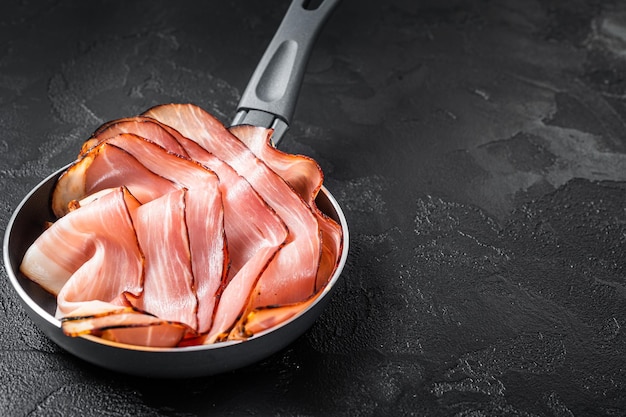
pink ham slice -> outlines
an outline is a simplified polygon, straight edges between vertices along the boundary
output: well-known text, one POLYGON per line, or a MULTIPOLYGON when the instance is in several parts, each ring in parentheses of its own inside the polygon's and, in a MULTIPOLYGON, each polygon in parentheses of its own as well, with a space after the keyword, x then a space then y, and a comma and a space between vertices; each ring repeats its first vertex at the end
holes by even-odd
POLYGON ((316 288, 318 292, 325 285, 337 266, 338 259, 342 248, 342 234, 341 227, 333 220, 329 218, 318 209, 315 201, 323 182, 323 173, 316 161, 311 158, 301 155, 287 154, 275 148, 271 143, 272 130, 260 127, 244 125, 232 127, 228 129, 238 138, 261 160, 286 181, 307 203, 313 211, 322 232, 322 254, 318 270, 316 288))
POLYGON ((271 145, 271 137, 273 133, 272 129, 247 125, 233 126, 228 129, 231 133, 239 139, 262 161, 289 184, 306 202, 310 202, 314 201, 322 185, 323 179, 323 174, 321 169, 315 160, 303 155, 297 155, 285 153, 271 145))
POLYGON ((212 182, 190 190, 182 189, 170 193, 134 209, 132 217, 139 244, 145 256, 145 269, 142 292, 138 295, 127 296, 125 301, 133 307, 120 308, 103 302, 85 302, 63 318, 63 329, 69 335, 96 334, 114 341, 151 346, 175 346, 185 337, 194 337, 199 333, 208 332, 212 321, 217 292, 223 281, 225 266, 225 245, 223 233, 223 213, 217 178, 212 182), (215 226, 207 229, 206 224, 215 226))
POLYGON ((83 156, 73 164, 59 177, 52 196, 52 209, 57 217, 61 217, 68 213, 74 202, 100 191, 121 186, 126 186, 138 200, 143 203, 151 200, 178 188, 175 184, 149 170, 127 151, 111 144, 102 143, 83 156))
POLYGON ((58 316, 67 315, 80 306, 79 301, 97 299, 123 306, 125 302, 124 294, 139 295, 142 287, 143 271, 143 256, 139 248, 129 212, 139 206, 139 202, 124 188, 119 188, 58 220, 37 239, 27 251, 22 261, 21 270, 24 274, 50 292, 58 297, 58 316), (108 260, 116 259, 115 263, 108 260))
POLYGON ((186 328, 179 324, 169 323, 128 306, 129 300, 135 300, 142 296, 144 280, 144 258, 138 243, 130 213, 139 208, 139 203, 125 188, 120 187, 59 219, 30 247, 22 262, 22 272, 37 282, 37 271, 42 274, 46 282, 39 283, 57 296, 57 317, 62 318, 62 330, 69 335, 95 334, 111 340, 148 346, 175 346, 185 334, 186 328), (52 285, 48 282, 51 277, 58 281, 52 285), (54 271, 66 271, 60 277, 54 271))
POLYGON ((225 215, 222 195, 219 191, 219 181, 216 177, 214 182, 190 189, 186 192, 185 207, 185 219, 190 251, 192 256, 192 270, 196 297, 198 301, 197 313, 197 333, 204 334, 210 330, 213 323, 215 309, 221 289, 225 283, 229 268, 229 253, 225 231, 224 222, 225 215))
POLYGON ((298 302, 309 298, 316 291, 316 278, 321 252, 320 231, 315 217, 305 202, 291 188, 288 184, 261 161, 238 139, 229 132, 219 121, 199 107, 189 104, 171 104, 154 107, 146 112, 145 116, 151 117, 177 130, 184 136, 194 141, 221 160, 234 168, 237 173, 245 178, 285 223, 290 234, 286 243, 269 265, 259 280, 252 294, 248 308, 298 302))
MULTIPOLYGON (((185 188, 165 195, 137 208, 132 215, 140 247, 144 250, 145 262, 145 277, 142 295, 132 302, 133 306, 165 320, 183 323, 193 329, 198 329, 198 300, 194 288, 195 284, 192 270, 188 231, 185 218, 185 188)), ((221 274, 216 278, 221 281, 221 274)))
MULTIPOLYGON (((172 153, 155 143, 133 134, 122 133, 101 141, 82 157, 86 160, 91 153, 108 146, 122 150, 133 158, 153 176, 160 178, 168 183, 169 187, 158 186, 153 193, 167 196, 175 193, 171 188, 180 189, 185 187, 190 190, 192 206, 195 215, 185 219, 201 230, 190 232, 196 252, 194 256, 195 267, 202 276, 211 276, 212 278, 194 284, 194 290, 202 293, 203 300, 202 309, 196 305, 190 307, 190 315, 196 316, 196 309, 200 308, 201 322, 193 322, 190 317, 175 319, 165 312, 165 306, 155 305, 160 298, 169 303, 181 304, 183 299, 189 301, 189 298, 182 298, 175 302, 162 295, 167 294, 167 290, 158 287, 159 283, 155 282, 156 288, 135 307, 147 311, 167 320, 180 321, 201 332, 207 332, 212 322, 214 307, 218 291, 222 285, 224 268, 228 261, 226 257, 215 259, 216 255, 225 253, 224 247, 211 252, 207 250, 217 243, 224 244, 221 196, 218 188, 219 182, 215 174, 196 162, 172 153), (213 201, 206 194, 198 201, 201 190, 212 184, 213 201), (211 215, 219 205, 219 220, 211 215), (218 266, 220 275, 218 280, 214 277, 218 266), (205 245, 209 239, 211 244, 205 245)), ((152 228, 136 227, 145 252, 153 254, 147 268, 147 276, 175 276, 174 271, 164 271, 160 269, 175 266, 171 260, 163 261, 174 242, 181 244, 180 239, 175 239, 175 233, 188 233, 183 218, 179 217, 177 226, 166 224, 170 227, 171 238, 163 238, 161 228, 152 228)), ((106 186, 126 184, 129 179, 122 170, 118 170, 116 166, 112 166, 107 176, 106 186)), ((164 212, 175 212, 165 207, 157 207, 152 215, 157 223, 164 212)), ((192 282, 192 272, 181 267, 178 271, 183 281, 192 282)), ((163 198, 162 197, 146 202, 137 212, 147 212, 154 202, 163 198)), ((98 192, 101 187, 96 184, 89 187, 91 192, 98 192)), ((88 177, 93 166, 89 166, 84 172, 88 177)), ((176 295, 177 288, 169 288, 176 295)), ((138 215, 135 221, 139 222, 142 217, 138 215)), ((82 170, 73 175, 83 174, 82 170)), ((182 255, 182 250, 174 252, 182 255)), ((280 243, 273 245, 275 249, 280 243)), ((179 259, 178 266, 183 263, 179 259)))
POLYGON ((176 192, 169 193, 138 208, 133 215, 140 245, 143 249, 146 259, 146 266, 144 290, 141 297, 131 304, 138 309, 148 312, 164 320, 183 323, 198 333, 206 333, 211 328, 218 291, 223 284, 227 265, 227 259, 223 222, 223 212, 221 196, 218 189, 218 179, 214 180, 192 189, 182 189, 176 192))
POLYGON ((128 306, 128 301, 137 299, 142 296, 144 280, 144 258, 139 246, 130 214, 138 209, 139 203, 125 188, 120 187, 59 219, 31 246, 22 262, 22 272, 32 279, 37 279, 33 269, 40 271, 47 281, 55 276, 58 281, 53 285, 40 284, 57 296, 57 317, 62 318, 62 329, 67 335, 96 334, 111 340, 149 346, 175 346, 185 333, 186 328, 138 311, 128 306), (57 271, 65 270, 64 276, 56 276, 51 268, 57 271), (59 247, 67 248, 60 252, 59 247), (130 331, 129 327, 137 330, 130 331))
POLYGON ((168 322, 149 314, 139 311, 132 307, 121 307, 111 304, 98 301, 84 302, 81 307, 70 315, 62 318, 62 328, 65 334, 73 337, 92 334, 111 341, 133 345, 156 347, 172 347, 177 346, 189 331, 188 327, 179 323, 168 322))
POLYGON ((168 130, 159 124, 155 123, 153 119, 138 117, 125 118, 114 120, 104 124, 95 131, 92 135, 82 146, 79 157, 89 152, 90 149, 98 145, 107 139, 122 133, 128 133, 135 134, 158 144, 166 149, 170 152, 183 156, 188 156, 186 152, 173 135, 168 130))
POLYGON ((172 153, 151 141, 135 135, 124 133, 110 138, 93 147, 66 171, 60 177, 53 192, 52 203, 54 213, 59 217, 67 213, 73 201, 82 199, 91 194, 114 187, 125 186, 136 196, 141 203, 145 203, 177 189, 185 187, 190 188, 216 175, 199 164, 189 159, 172 153))
POLYGON ((231 256, 231 274, 222 294, 215 315, 215 321, 206 339, 207 344, 227 336, 228 332, 240 317, 250 300, 250 295, 261 276, 281 248, 288 236, 288 230, 282 221, 259 196, 245 179, 240 176, 228 165, 192 141, 183 137, 177 138, 192 158, 216 172, 221 181, 227 208, 225 226, 229 244, 229 253, 238 254, 231 256))

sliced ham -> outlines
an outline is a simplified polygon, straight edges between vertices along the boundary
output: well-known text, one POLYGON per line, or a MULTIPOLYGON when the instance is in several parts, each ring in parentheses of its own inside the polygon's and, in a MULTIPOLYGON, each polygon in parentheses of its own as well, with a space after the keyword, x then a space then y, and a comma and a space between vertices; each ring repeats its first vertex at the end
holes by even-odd
POLYGON ((215 313, 215 321, 206 340, 212 343, 227 333, 242 315, 250 300, 250 295, 261 277, 288 237, 288 229, 281 219, 259 196, 245 179, 240 176, 228 165, 192 141, 184 138, 179 138, 190 156, 216 172, 221 181, 225 203, 225 228, 231 259, 231 273, 223 291, 220 295, 220 300, 215 313))
POLYGON ((125 185, 140 202, 146 202, 178 188, 174 183, 151 171, 126 150, 112 144, 102 143, 91 150, 68 168, 59 178, 52 195, 52 209, 57 217, 61 217, 68 213, 75 202, 100 191, 125 185))
POLYGON ((140 297, 133 301, 133 306, 168 321, 180 322, 196 330, 198 326, 197 314, 198 302, 195 291, 195 286, 191 263, 191 253, 187 226, 185 220, 185 188, 165 195, 137 208, 133 214, 133 221, 135 225, 139 244, 143 250, 145 258, 145 276, 143 292, 140 297))
POLYGON ((97 299, 120 305, 124 304, 124 294, 138 295, 142 289, 143 269, 143 255, 140 250, 129 213, 139 206, 139 202, 124 188, 118 188, 79 210, 75 210, 57 221, 39 237, 27 251, 22 261, 21 272, 59 298, 57 313, 59 317, 70 313, 79 306, 81 301, 97 299))
POLYGON ((111 341, 128 344, 155 347, 175 347, 180 343, 189 330, 187 326, 178 323, 168 322, 152 315, 139 311, 132 307, 121 307, 111 304, 97 301, 83 303, 82 307, 70 315, 62 318, 62 329, 66 335, 74 337, 85 335, 95 335, 111 341))
POLYGON ((318 210, 315 200, 324 179, 318 164, 308 157, 284 154, 269 144, 270 130, 246 126, 229 129, 196 105, 159 105, 140 116, 112 121, 101 126, 83 145, 78 158, 58 180, 52 195, 52 208, 58 218, 26 252, 21 268, 24 274, 57 296, 57 313, 65 333, 72 336, 91 334, 118 342, 151 346, 185 346, 231 339, 244 339, 285 321, 312 304, 335 270, 341 250, 341 227, 318 210))
MULTIPOLYGON (((158 144, 148 139, 132 134, 126 133, 122 133, 107 139, 103 143, 117 146, 130 154, 134 157, 146 168, 150 171, 176 184, 180 187, 190 188, 202 184, 207 181, 212 181, 215 177, 215 173, 193 160, 170 152, 158 144)), ((109 175, 117 175, 113 173, 109 175)))
MULTIPOLYGON (((279 235, 284 234, 285 227, 280 219, 244 178, 239 175, 232 167, 208 151, 170 127, 163 124, 152 118, 146 117, 135 117, 109 123, 90 139, 88 145, 84 145, 82 149, 92 149, 94 145, 100 145, 106 143, 122 147, 131 152, 123 143, 134 137, 148 137, 167 151, 173 153, 181 151, 191 159, 216 173, 220 179, 220 190, 229 204, 225 205, 228 219, 226 223, 229 245, 234 246, 232 252, 242 255, 231 259, 231 277, 251 258, 252 252, 256 251, 254 242, 255 234, 249 232, 258 230, 263 237, 262 241, 268 239, 264 236, 275 235, 276 226, 280 225, 279 235), (109 133, 113 127, 115 132, 130 134, 110 137, 109 133), (177 144, 171 150, 172 140, 177 144), (248 204, 240 204, 243 200, 248 204)), ((181 181, 178 177, 161 173, 174 181, 184 183, 189 186, 189 182, 181 181)), ((277 236, 271 238, 275 245, 283 243, 284 239, 277 236)))
POLYGON ((302 155, 289 154, 281 151, 271 145, 271 137, 273 133, 272 129, 248 125, 241 125, 228 128, 230 132, 239 139, 262 161, 289 184, 307 203, 314 201, 322 185, 323 179, 323 173, 316 161, 309 157, 302 155))
POLYGON ((186 152, 173 135, 169 133, 168 129, 156 123, 151 119, 143 117, 133 117, 131 118, 125 118, 112 121, 106 123, 97 129, 92 135, 82 146, 79 157, 89 152, 90 149, 100 144, 105 140, 123 133, 131 133, 147 139, 158 144, 166 149, 170 152, 183 156, 187 156, 186 152))
POLYGON ((288 320, 307 308, 316 300, 316 297, 312 297, 307 300, 297 303, 286 305, 264 307, 251 310, 239 320, 237 324, 231 331, 227 338, 230 340, 244 340, 252 336, 260 333, 288 320))
MULTIPOLYGON (((224 225, 230 256, 230 266, 228 280, 223 294, 219 294, 221 302, 215 314, 215 322, 206 340, 215 340, 229 331, 237 319, 241 317, 249 300, 249 296, 261 275, 286 239, 288 231, 283 222, 242 176, 229 165, 197 144, 170 127, 162 124, 153 118, 136 117, 110 124, 118 131, 144 137, 153 134, 157 139, 157 143, 169 151, 169 138, 174 137, 177 143, 191 159, 210 169, 217 174, 220 180, 220 188, 224 201, 224 225), (161 142, 159 138, 164 137, 168 140, 161 142), (165 132, 158 133, 159 128, 165 132)), ((91 138, 98 143, 116 143, 117 139, 108 137, 108 128, 91 138)))
POLYGON ((307 203, 311 207, 320 227, 322 239, 322 252, 317 275, 316 290, 320 290, 326 283, 336 268, 342 244, 342 233, 340 225, 329 218, 318 209, 315 201, 323 182, 323 172, 315 160, 303 155, 296 155, 285 153, 275 148, 271 143, 272 130, 261 127, 243 125, 231 127, 229 130, 244 143, 254 154, 287 182, 307 203))
POLYGON ((133 215, 139 242, 145 254, 146 264, 144 290, 141 297, 131 302, 134 307, 165 320, 185 324, 196 333, 206 333, 211 328, 218 291, 225 280, 228 258, 224 233, 222 200, 218 188, 218 181, 215 177, 213 181, 189 190, 185 189, 169 193, 138 208, 133 215))
MULTIPOLYGON (((132 294, 125 292, 120 295, 120 303, 99 303, 86 299, 68 314, 63 315, 63 331, 70 335, 93 334, 115 341, 152 346, 175 346, 185 337, 193 337, 202 332, 207 333, 212 323, 217 292, 224 280, 227 256, 223 231, 223 213, 217 178, 212 182, 191 190, 181 189, 134 208, 132 215, 134 227, 145 258, 144 277, 140 293, 132 294), (216 226, 212 228, 204 227, 207 223, 216 226), (131 306, 120 309, 119 304, 131 306)), ((72 282, 89 284, 88 280, 72 276, 72 282)), ((102 294, 94 299, 104 299, 102 294)))
POLYGON ((224 209, 222 196, 218 189, 219 183, 216 177, 214 182, 190 189, 186 192, 185 207, 185 218, 192 263, 192 271, 194 278, 194 289, 198 304, 196 312, 197 316, 197 323, 196 332, 200 334, 206 334, 211 328, 220 290, 225 284, 229 266, 229 254, 224 225, 224 209))
POLYGON ((219 121, 199 107, 189 104, 171 104, 154 107, 143 114, 175 129, 235 169, 237 173, 245 178, 285 223, 290 233, 285 245, 269 265, 259 280, 250 300, 249 308, 298 302, 307 299, 315 292, 318 267, 322 249, 317 221, 311 210, 301 197, 281 178, 259 159, 238 139, 227 130, 219 121))
MULTIPOLYGON (((133 305, 166 320, 181 322, 200 332, 207 332, 211 326, 218 289, 222 286, 228 261, 226 256, 222 205, 218 179, 213 172, 196 162, 172 153, 155 143, 133 134, 122 133, 101 141, 84 155, 82 160, 89 159, 90 153, 111 147, 132 158, 142 167, 149 172, 147 176, 160 178, 167 186, 157 185, 147 202, 138 209, 134 220, 137 224, 137 231, 141 245, 150 261, 146 270, 146 294, 133 305), (181 198, 180 190, 189 187, 192 214, 185 218, 183 207, 179 210, 167 199, 177 194, 181 198), (202 280, 193 282, 190 243, 194 245, 194 266, 202 280), (203 303, 198 305, 196 291, 201 291, 203 303), (187 311, 187 317, 175 316, 178 311, 187 311), (186 221, 197 229, 188 232, 186 221), (177 277, 178 281, 167 281, 167 277, 177 277), (172 260, 173 255, 180 255, 180 259, 172 260), (173 297, 162 297, 169 292, 173 297), (181 285, 168 287, 174 282, 181 285), (153 227, 143 226, 151 222, 153 227), (186 251, 181 246, 186 244, 186 251), (178 217, 172 218, 176 212, 178 217), (194 297, 188 297, 193 292, 194 297)), ((124 170, 117 170, 112 165, 106 182, 102 181, 107 187, 128 183, 124 170)), ((90 177, 93 164, 82 170, 75 171, 65 176, 80 175, 90 177)), ((100 183, 89 187, 90 192, 100 191, 100 183)), ((275 250, 280 243, 273 245, 275 250)))
POLYGON ((61 175, 53 192, 52 201, 54 213, 60 217, 69 211, 72 201, 80 200, 89 195, 111 187, 125 186, 138 198, 141 203, 145 203, 174 190, 185 187, 190 188, 216 175, 194 161, 168 151, 156 143, 133 134, 123 133, 109 138, 92 148, 67 170, 61 175))

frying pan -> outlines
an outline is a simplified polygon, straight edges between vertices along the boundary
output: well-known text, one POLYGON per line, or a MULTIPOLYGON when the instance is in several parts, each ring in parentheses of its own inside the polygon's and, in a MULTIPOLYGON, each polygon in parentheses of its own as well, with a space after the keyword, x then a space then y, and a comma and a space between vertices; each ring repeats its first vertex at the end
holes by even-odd
MULTIPOLYGON (((252 364, 284 348, 307 330, 322 312, 329 300, 346 262, 349 240, 347 222, 339 204, 326 188, 322 187, 316 201, 320 210, 339 223, 342 229, 342 249, 337 268, 323 291, 309 307, 280 325, 257 334, 244 341, 229 341, 207 345, 171 348, 156 348, 137 346, 108 341, 95 336, 69 337, 62 332, 60 321, 55 318, 56 298, 21 274, 19 267, 25 252, 39 234, 45 222, 55 220, 50 208, 50 197, 57 179, 69 165, 55 172, 41 182, 20 202, 8 224, 3 243, 4 262, 9 279, 30 318, 50 339, 67 351, 86 361, 111 370, 145 377, 193 377, 217 374, 252 364)), ((258 65, 242 97, 233 125, 248 124, 274 128, 273 142, 278 143, 288 128, 295 106, 305 67, 315 39, 324 23, 339 1, 335 0, 324 0, 313 6, 304 0, 294 0, 258 65)))

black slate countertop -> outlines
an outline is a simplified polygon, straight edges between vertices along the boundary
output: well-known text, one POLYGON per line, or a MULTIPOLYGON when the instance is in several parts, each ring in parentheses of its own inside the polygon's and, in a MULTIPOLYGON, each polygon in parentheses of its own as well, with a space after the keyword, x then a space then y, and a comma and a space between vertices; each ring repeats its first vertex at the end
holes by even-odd
MULTIPOLYGON (((106 371, 77 359, 50 342, 26 316, 2 266, 0 283, 0 415, 5 416, 424 416, 626 416, 626 4, 618 1, 395 0, 383 2, 344 0, 325 27, 311 56, 292 127, 280 147, 316 158, 325 172, 325 184, 346 211, 352 246, 343 276, 327 309, 311 329, 284 350, 250 367, 211 377, 177 380, 147 379, 106 371)), ((0 3, 0 227, 3 234, 16 205, 36 183, 73 159, 82 143, 102 122, 139 113, 157 103, 194 102, 229 123, 246 82, 288 7, 288 1, 175 2, 43 1, 35 3, 11 0, 0 3)))

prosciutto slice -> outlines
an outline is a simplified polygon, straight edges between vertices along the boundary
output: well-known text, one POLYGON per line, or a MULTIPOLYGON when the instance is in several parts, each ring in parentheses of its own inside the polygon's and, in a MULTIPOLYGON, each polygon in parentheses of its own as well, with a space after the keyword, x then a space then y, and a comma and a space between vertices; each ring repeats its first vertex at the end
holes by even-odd
POLYGON ((79 157, 89 152, 90 149, 98 145, 107 139, 122 133, 131 133, 147 139, 160 145, 172 153, 183 156, 188 156, 186 152, 169 130, 168 128, 156 123, 152 119, 140 117, 130 117, 111 121, 104 124, 96 130, 88 140, 84 142, 79 153, 79 157))
POLYGON ((180 323, 169 322, 131 307, 121 307, 111 304, 98 301, 84 302, 81 308, 62 318, 62 328, 65 334, 73 337, 92 334, 115 342, 154 347, 173 347, 178 345, 189 331, 188 327, 180 323))
POLYGON ((118 305, 125 305, 125 293, 136 297, 141 292, 143 275, 143 255, 139 247, 132 223, 130 212, 139 206, 139 202, 124 188, 118 188, 79 210, 75 210, 57 221, 29 247, 22 260, 21 271, 32 280, 54 295, 58 296, 57 316, 67 315, 77 308, 81 301, 97 299, 118 305))
POLYGON ((197 306, 196 312, 197 318, 196 332, 200 334, 206 334, 211 328, 221 288, 225 285, 229 266, 229 252, 225 231, 223 198, 218 188, 220 183, 217 179, 211 184, 190 189, 185 194, 185 220, 191 258, 192 274, 194 278, 193 282, 197 306))
POLYGON ((244 143, 254 154, 287 182, 306 202, 312 209, 320 228, 322 239, 322 252, 317 275, 316 291, 323 287, 336 268, 342 242, 342 234, 341 227, 333 220, 329 218, 318 209, 315 201, 323 182, 323 173, 318 164, 311 158, 301 155, 287 154, 275 148, 271 143, 272 130, 260 127, 245 125, 232 127, 229 130, 244 143))
POLYGON ((194 288, 194 276, 192 271, 188 232, 185 220, 185 188, 158 198, 139 207, 133 214, 139 244, 143 248, 146 261, 143 294, 132 303, 136 308, 150 313, 165 320, 181 322, 194 329, 198 329, 198 301, 194 288))
MULTIPOLYGON (((57 317, 61 319, 63 331, 69 335, 95 334, 116 341, 151 346, 175 346, 190 329, 180 317, 170 317, 177 322, 169 322, 137 308, 146 306, 145 281, 144 267, 146 262, 132 219, 143 206, 125 188, 120 187, 94 200, 87 205, 71 212, 53 224, 28 250, 22 262, 22 272, 57 296, 57 317), (62 247, 69 250, 58 250, 62 247)), ((168 289, 164 298, 162 293, 156 297, 169 305, 173 293, 168 289)), ((153 224, 148 226, 152 230, 161 230, 153 224)), ((149 283, 154 281, 151 273, 149 283)))
POLYGON ((125 185, 140 202, 146 202, 178 188, 175 184, 149 170, 131 154, 127 151, 115 145, 104 143, 92 149, 69 167, 59 178, 55 187, 52 197, 52 209, 57 217, 62 217, 70 211, 75 202, 100 191, 125 185))
POLYGON ((288 154, 279 150, 271 145, 271 137, 273 133, 272 129, 248 125, 241 125, 228 128, 230 132, 239 139, 262 161, 289 184, 308 204, 314 200, 322 185, 323 179, 323 174, 321 169, 317 163, 311 158, 301 155, 288 154))
POLYGON ((215 321, 205 341, 212 343, 218 339, 223 338, 242 315, 250 300, 250 296, 258 281, 284 244, 288 236, 288 229, 274 211, 265 203, 244 178, 240 176, 228 165, 189 139, 180 136, 179 141, 190 155, 195 160, 214 170, 224 185, 225 198, 228 209, 226 213, 226 234, 229 244, 229 252, 238 254, 231 257, 232 274, 220 297, 220 302, 215 313, 215 321))
POLYGON ((212 179, 216 174, 190 159, 172 153, 154 142, 132 134, 123 133, 107 139, 89 150, 60 177, 54 190, 52 198, 53 210, 57 216, 62 216, 67 212, 73 201, 82 199, 89 195, 113 187, 126 186, 143 204, 167 193, 184 187, 189 188, 212 179))

